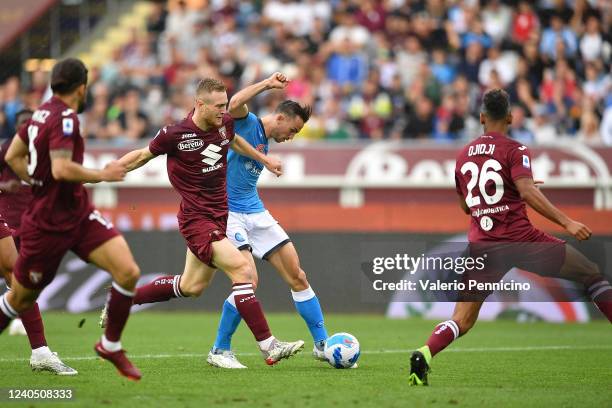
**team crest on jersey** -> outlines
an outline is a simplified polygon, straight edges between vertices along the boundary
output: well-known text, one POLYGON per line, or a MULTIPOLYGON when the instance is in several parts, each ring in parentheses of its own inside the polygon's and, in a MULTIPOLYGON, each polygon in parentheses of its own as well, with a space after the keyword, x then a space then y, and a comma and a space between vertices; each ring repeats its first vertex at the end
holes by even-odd
POLYGON ((528 168, 530 168, 530 160, 528 156, 527 155, 523 155, 522 157, 523 161, 523 167, 528 168))
POLYGON ((29 277, 30 281, 34 284, 38 284, 41 281, 42 277, 42 272, 33 271, 29 271, 29 277))
POLYGON ((64 118, 62 121, 62 128, 64 136, 70 136, 73 134, 74 128, 74 120, 71 118, 64 118))
POLYGON ((259 144, 256 146, 256 150, 257 150, 262 153, 265 153, 265 145, 263 144, 259 144))
POLYGON ((219 128, 219 132, 224 140, 225 139, 227 138, 227 132, 225 126, 221 126, 223 127, 219 128))
POLYGON ((194 151, 200 148, 204 145, 204 142, 200 139, 196 139, 192 140, 189 140, 178 143, 177 148, 182 151, 194 151))

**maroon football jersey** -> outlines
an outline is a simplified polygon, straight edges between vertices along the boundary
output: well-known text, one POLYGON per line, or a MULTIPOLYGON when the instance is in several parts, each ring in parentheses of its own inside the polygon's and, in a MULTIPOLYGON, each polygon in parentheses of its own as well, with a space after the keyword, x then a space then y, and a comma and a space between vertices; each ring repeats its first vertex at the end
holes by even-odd
POLYGON ((156 136, 149 144, 150 151, 155 155, 167 154, 167 170, 170 182, 182 197, 180 209, 180 215, 186 216, 193 215, 206 215, 214 218, 227 216, 228 209, 226 188, 227 156, 229 146, 234 137, 234 121, 228 113, 224 115, 221 127, 204 131, 197 127, 192 121, 192 112, 184 119, 178 123, 166 126, 159 131, 156 136))
POLYGON ((23 216, 22 221, 27 222, 39 229, 46 231, 66 231, 72 229, 80 224, 82 220, 93 211, 86 190, 81 183, 68 182, 55 180, 52 175, 51 167, 50 150, 67 150, 72 152, 72 160, 77 163, 83 164, 84 143, 79 130, 79 121, 76 113, 58 98, 53 97, 48 101, 42 104, 34 113, 31 119, 19 130, 18 135, 29 147, 29 154, 28 173, 33 180, 32 191, 33 196, 31 204, 23 216))
POLYGON ((0 182, 7 182, 11 180, 16 180, 22 184, 19 190, 13 193, 4 192, 0 192, 0 213, 11 229, 18 230, 21 223, 21 217, 32 199, 32 194, 30 186, 22 182, 20 178, 15 174, 5 160, 6 153, 12 140, 7 140, 0 148, 0 182))
POLYGON ((527 216, 526 207, 513 181, 523 177, 532 177, 531 156, 527 147, 501 134, 489 133, 479 137, 464 147, 457 156, 455 171, 456 190, 464 199, 471 212, 471 222, 468 238, 469 242, 495 241, 516 242, 529 242, 540 232, 532 226, 527 216))

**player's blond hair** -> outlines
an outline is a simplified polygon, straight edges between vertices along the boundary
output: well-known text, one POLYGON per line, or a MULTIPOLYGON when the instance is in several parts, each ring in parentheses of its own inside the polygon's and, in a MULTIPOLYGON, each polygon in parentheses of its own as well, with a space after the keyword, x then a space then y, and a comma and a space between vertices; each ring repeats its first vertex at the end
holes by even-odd
POLYGON ((225 92, 226 88, 224 84, 220 80, 213 78, 204 78, 198 82, 196 93, 197 96, 201 96, 206 93, 219 92, 225 92))

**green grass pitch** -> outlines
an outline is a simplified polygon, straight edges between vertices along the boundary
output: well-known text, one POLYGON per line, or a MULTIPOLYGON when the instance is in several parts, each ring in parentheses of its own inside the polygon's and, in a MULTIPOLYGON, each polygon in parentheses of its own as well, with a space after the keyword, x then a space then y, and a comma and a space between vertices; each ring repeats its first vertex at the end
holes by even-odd
POLYGON ((409 350, 422 345, 436 322, 419 320, 389 320, 378 316, 356 315, 327 315, 326 320, 330 333, 344 331, 354 334, 361 343, 362 355, 357 370, 338 370, 311 358, 312 341, 300 317, 295 314, 269 314, 269 322, 276 336, 286 340, 304 339, 307 346, 302 354, 270 368, 264 364, 246 327, 242 324, 234 338, 235 351, 248 370, 230 371, 213 368, 205 364, 205 356, 214 340, 218 316, 214 314, 142 312, 132 315, 123 342, 124 346, 143 373, 143 380, 136 384, 119 377, 109 363, 94 358, 92 347, 100 332, 95 314, 73 315, 62 313, 44 313, 50 347, 80 372, 77 377, 59 377, 46 373, 32 373, 27 362, 30 353, 26 338, 1 335, 0 340, 0 387, 6 398, 6 388, 73 388, 75 397, 73 401, 62 403, 29 401, 24 404, 0 400, 0 406, 50 407, 54 406, 81 407, 107 406, 112 407, 329 407, 343 406, 370 407, 492 406, 497 407, 572 407, 576 406, 595 407, 612 406, 612 333, 609 323, 601 321, 587 324, 549 324, 543 323, 479 322, 471 333, 457 341, 434 359, 429 387, 411 387, 407 386, 409 350), (77 327, 84 316, 86 321, 82 328, 77 327))

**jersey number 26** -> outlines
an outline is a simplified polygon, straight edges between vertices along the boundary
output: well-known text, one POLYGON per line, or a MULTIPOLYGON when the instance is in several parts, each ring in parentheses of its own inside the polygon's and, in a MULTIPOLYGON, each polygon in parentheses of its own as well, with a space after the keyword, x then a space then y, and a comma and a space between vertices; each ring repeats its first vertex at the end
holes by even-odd
POLYGON ((504 187, 503 180, 498 172, 502 167, 500 163, 494 159, 489 159, 483 163, 481 170, 477 164, 470 161, 464 163, 460 170, 462 174, 470 173, 470 179, 467 185, 467 194, 465 201, 469 208, 481 204, 481 199, 479 195, 473 196, 473 190, 477 183, 481 194, 487 205, 492 205, 498 203, 502 198, 504 194, 504 187), (486 186, 489 181, 495 182, 495 194, 489 195, 486 190, 486 186))

